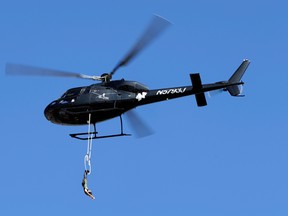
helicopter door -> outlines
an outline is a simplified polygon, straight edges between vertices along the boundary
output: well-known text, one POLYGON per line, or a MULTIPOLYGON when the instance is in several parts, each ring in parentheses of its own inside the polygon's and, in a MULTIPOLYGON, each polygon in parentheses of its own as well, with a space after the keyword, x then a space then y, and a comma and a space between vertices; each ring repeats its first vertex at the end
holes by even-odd
POLYGON ((117 106, 114 108, 118 108, 123 109, 125 107, 129 106, 129 102, 127 101, 129 101, 134 97, 135 99, 135 94, 131 92, 124 91, 118 90, 117 93, 117 100, 115 105, 117 106))
POLYGON ((117 93, 112 89, 108 87, 106 88, 91 88, 90 93, 91 101, 97 103, 97 107, 100 109, 111 109, 115 107, 115 104, 118 98, 117 93))

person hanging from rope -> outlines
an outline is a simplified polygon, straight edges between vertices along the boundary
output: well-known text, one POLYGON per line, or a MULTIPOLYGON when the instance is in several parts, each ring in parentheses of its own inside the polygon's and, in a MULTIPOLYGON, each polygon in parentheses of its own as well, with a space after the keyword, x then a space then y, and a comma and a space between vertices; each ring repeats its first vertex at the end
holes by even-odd
POLYGON ((85 170, 84 172, 84 176, 82 182, 82 186, 85 194, 91 198, 91 199, 95 199, 96 198, 92 195, 92 191, 89 189, 88 188, 87 174, 89 174, 89 170, 85 170))

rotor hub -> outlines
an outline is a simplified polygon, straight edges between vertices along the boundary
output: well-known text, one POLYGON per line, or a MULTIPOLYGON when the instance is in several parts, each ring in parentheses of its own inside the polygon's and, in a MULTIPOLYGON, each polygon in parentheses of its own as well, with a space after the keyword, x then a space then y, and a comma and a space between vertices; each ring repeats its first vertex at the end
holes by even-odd
POLYGON ((108 82, 112 79, 112 75, 107 73, 103 73, 101 76, 102 82, 108 82))

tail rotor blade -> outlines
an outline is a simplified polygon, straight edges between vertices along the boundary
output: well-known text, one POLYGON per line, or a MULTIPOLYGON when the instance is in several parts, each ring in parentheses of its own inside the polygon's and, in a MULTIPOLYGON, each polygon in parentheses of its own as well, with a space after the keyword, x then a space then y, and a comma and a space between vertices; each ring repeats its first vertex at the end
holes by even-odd
POLYGON ((207 94, 210 98, 211 98, 220 94, 224 91, 223 89, 219 89, 219 90, 208 91, 207 94))
POLYGON ((243 85, 241 85, 239 86, 240 94, 240 96, 243 92, 243 85))

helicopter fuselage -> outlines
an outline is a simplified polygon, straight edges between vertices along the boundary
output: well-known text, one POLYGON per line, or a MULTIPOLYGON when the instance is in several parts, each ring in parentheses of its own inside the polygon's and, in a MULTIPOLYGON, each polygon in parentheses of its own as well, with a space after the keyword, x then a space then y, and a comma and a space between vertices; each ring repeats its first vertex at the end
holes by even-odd
MULTIPOLYGON (((211 84, 207 84, 202 86, 199 74, 196 74, 199 78, 200 85, 186 86, 150 90, 145 86, 138 82, 132 81, 118 80, 94 84, 93 85, 69 89, 63 96, 49 104, 44 111, 46 118, 53 123, 65 125, 80 125, 87 124, 88 116, 91 113, 91 123, 95 123, 107 120, 119 116, 128 111, 138 106, 171 99, 195 94, 198 106, 205 106, 206 102, 204 92, 219 89, 223 89, 231 85, 226 82, 222 82, 211 84)), ((192 79, 193 74, 191 74, 191 81, 192 79)))
POLYGON ((121 115, 127 111, 141 105, 169 99, 173 95, 175 96, 180 94, 182 95, 191 91, 191 87, 182 87, 165 89, 151 90, 138 82, 121 80, 118 80, 105 83, 100 83, 87 86, 70 89, 61 97, 48 105, 45 110, 44 113, 47 119, 53 123, 67 125, 78 125, 87 124, 87 117, 90 112, 92 117, 91 122, 95 123, 107 120, 121 115))

